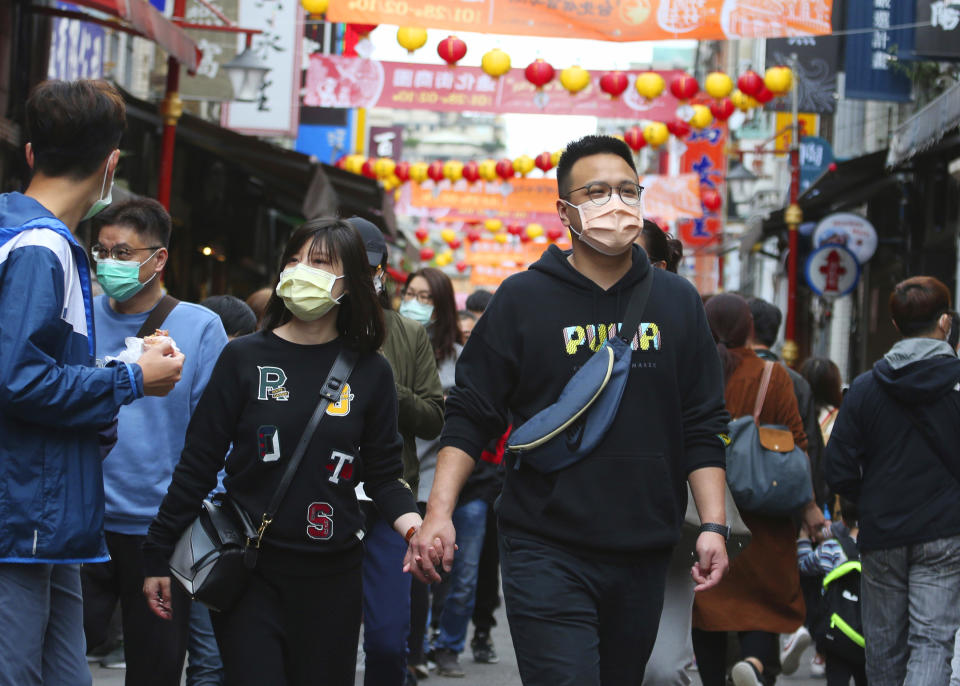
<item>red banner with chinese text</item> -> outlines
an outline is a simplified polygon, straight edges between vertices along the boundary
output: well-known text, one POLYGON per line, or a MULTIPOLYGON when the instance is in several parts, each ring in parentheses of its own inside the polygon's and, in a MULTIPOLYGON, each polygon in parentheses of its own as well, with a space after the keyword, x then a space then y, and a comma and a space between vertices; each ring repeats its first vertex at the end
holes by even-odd
POLYGON ((585 38, 609 41, 629 41, 679 39, 720 39, 774 37, 830 34, 832 0, 474 0, 468 3, 456 0, 331 0, 326 15, 330 21, 366 24, 385 24, 512 35, 585 38))

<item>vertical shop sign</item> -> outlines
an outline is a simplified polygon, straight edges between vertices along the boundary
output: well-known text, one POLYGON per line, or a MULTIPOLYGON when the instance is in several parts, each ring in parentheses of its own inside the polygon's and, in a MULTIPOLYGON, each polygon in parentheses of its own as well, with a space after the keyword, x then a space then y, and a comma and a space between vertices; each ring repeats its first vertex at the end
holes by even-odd
MULTIPOLYGON (((105 30, 98 25, 77 20, 57 17, 53 19, 52 25, 48 67, 48 78, 65 80, 96 79, 103 77, 103 58, 105 30)), ((59 1, 56 5, 58 9, 78 11, 77 6, 59 1)))
POLYGON ((914 44, 915 0, 859 0, 847 4, 847 30, 856 31, 846 38, 846 83, 845 94, 847 98, 884 101, 905 102, 911 100, 911 81, 903 70, 899 69, 895 61, 914 57, 914 44), (856 32, 869 28, 869 32, 856 32))

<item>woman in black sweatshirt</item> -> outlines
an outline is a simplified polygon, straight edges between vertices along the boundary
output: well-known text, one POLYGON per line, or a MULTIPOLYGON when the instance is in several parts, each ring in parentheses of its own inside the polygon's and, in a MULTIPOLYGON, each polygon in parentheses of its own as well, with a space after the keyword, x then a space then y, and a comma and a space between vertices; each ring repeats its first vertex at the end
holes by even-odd
POLYGON ((145 575, 144 592, 151 609, 163 619, 171 616, 168 561, 175 542, 197 514, 202 500, 216 486, 217 474, 229 449, 224 484, 227 494, 258 523, 319 400, 319 391, 342 346, 360 353, 338 403, 330 405, 310 443, 289 490, 263 538, 257 563, 246 591, 232 608, 212 615, 228 686, 321 684, 353 685, 361 609, 361 572, 363 520, 354 490, 360 481, 386 519, 408 540, 422 523, 412 493, 403 479, 395 384, 389 364, 378 352, 384 340, 383 316, 371 280, 364 246, 354 229, 342 221, 312 220, 294 232, 282 256, 280 276, 268 306, 263 331, 234 340, 224 349, 190 423, 183 452, 171 484, 144 545, 145 575))

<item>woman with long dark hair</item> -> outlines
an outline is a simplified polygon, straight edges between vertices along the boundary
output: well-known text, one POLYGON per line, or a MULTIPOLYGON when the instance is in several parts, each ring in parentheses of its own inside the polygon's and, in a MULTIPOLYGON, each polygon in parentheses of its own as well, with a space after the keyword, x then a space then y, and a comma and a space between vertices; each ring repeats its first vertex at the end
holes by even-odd
POLYGON ((672 237, 661 229, 656 223, 648 219, 644 219, 642 230, 636 241, 644 248, 652 265, 670 272, 677 273, 680 261, 683 255, 683 246, 682 242, 672 237))
POLYGON ((402 315, 414 320, 426 327, 430 336, 438 364, 452 359, 454 363, 459 354, 458 346, 462 345, 462 340, 453 287, 450 278, 439 269, 427 267, 410 274, 402 291, 402 303, 398 311, 402 315))
MULTIPOLYGON (((802 626, 805 615, 797 562, 795 525, 789 516, 776 517, 740 511, 752 534, 751 544, 731 563, 729 574, 714 588, 696 595, 693 616, 693 643, 703 686, 724 686, 726 680, 727 632, 738 632, 740 645, 739 659, 733 667, 731 677, 735 686, 772 685, 780 668, 778 634, 790 634, 802 626)), ((731 418, 752 414, 766 363, 748 345, 754 329, 749 304, 738 295, 723 293, 711 297, 704 308, 724 369, 726 406, 731 418)), ((806 449, 807 441, 790 377, 781 365, 773 363, 769 386, 759 419, 760 423, 788 426, 800 448, 806 449)), ((824 517, 814 501, 810 500, 803 512, 804 521, 811 531, 820 531, 824 517)))
POLYGON ((800 369, 800 374, 810 383, 824 446, 827 444, 842 401, 842 383, 840 371, 836 364, 828 358, 810 358, 803 363, 800 369))
POLYGON ((225 493, 258 523, 319 400, 318 392, 343 347, 358 352, 358 359, 337 403, 329 405, 290 487, 263 538, 249 584, 234 606, 212 616, 229 686, 353 684, 361 611, 361 572, 363 520, 354 490, 360 481, 398 534, 412 538, 422 522, 411 493, 400 477, 402 441, 397 428, 397 397, 389 364, 378 352, 384 340, 384 318, 374 290, 364 246, 353 228, 338 220, 317 219, 300 226, 289 239, 261 331, 230 342, 220 357, 190 423, 182 456, 144 547, 146 574, 144 592, 151 609, 163 619, 171 617, 169 558, 175 542, 197 514, 202 500, 213 489, 227 453, 225 493))

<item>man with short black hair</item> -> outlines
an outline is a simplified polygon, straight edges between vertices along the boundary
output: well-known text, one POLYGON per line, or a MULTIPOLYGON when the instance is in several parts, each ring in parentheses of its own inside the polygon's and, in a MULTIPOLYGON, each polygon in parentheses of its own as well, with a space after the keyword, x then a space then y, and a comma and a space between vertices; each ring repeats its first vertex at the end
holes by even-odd
POLYGON ((245 302, 232 295, 220 295, 218 296, 210 296, 200 303, 204 307, 212 311, 219 316, 229 340, 252 333, 257 329, 257 316, 245 302))
POLYGON ((44 81, 33 90, 26 104, 26 159, 34 174, 25 193, 0 194, 0 436, 0 510, 4 524, 0 528, 0 686, 81 686, 92 682, 85 658, 79 564, 107 560, 103 534, 104 503, 102 461, 116 436, 109 431, 120 408, 145 395, 164 396, 179 382, 184 359, 170 344, 161 344, 144 353, 136 363, 94 367, 94 320, 88 259, 73 234, 79 223, 109 205, 126 113, 121 95, 105 81, 44 81))
POLYGON ((633 243, 641 229, 641 192, 631 150, 621 141, 608 136, 587 136, 570 144, 559 162, 557 212, 573 238, 572 252, 552 246, 529 270, 510 277, 500 286, 458 360, 456 386, 450 393, 436 475, 422 529, 412 538, 405 564, 418 578, 439 581, 438 567, 451 570, 456 536, 451 517, 461 490, 488 441, 503 434, 511 417, 516 427, 555 402, 571 376, 617 332, 635 287, 646 278, 654 278, 644 317, 636 331, 624 332, 634 348, 623 398, 607 432, 595 450, 570 466, 545 475, 510 453, 499 508, 503 589, 522 680, 526 686, 622 686, 639 684, 657 633, 668 561, 683 524, 688 478, 705 528, 699 537, 692 573, 700 591, 715 586, 726 571, 724 439, 727 423, 721 365, 698 293, 684 278, 652 268, 644 252, 633 243))
POLYGON ((465 307, 467 311, 474 315, 475 319, 479 319, 486 309, 493 297, 491 292, 482 288, 478 288, 466 298, 465 307))

